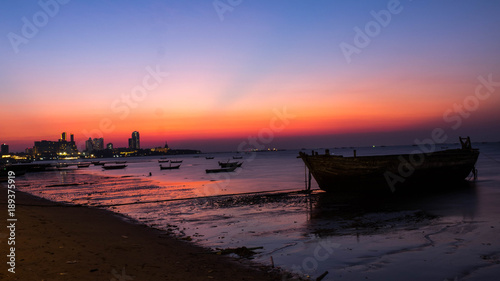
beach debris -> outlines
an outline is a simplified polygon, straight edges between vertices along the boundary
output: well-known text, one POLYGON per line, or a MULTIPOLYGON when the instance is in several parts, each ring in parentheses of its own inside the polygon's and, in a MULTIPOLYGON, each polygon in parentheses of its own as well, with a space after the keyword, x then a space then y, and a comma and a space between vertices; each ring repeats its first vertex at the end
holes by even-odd
POLYGON ((249 248, 242 246, 244 247, 233 248, 221 249, 217 248, 217 250, 216 254, 221 255, 235 254, 241 257, 248 258, 252 258, 253 255, 258 254, 253 250, 262 249, 264 248, 262 247, 257 247, 249 248))
POLYGON ((124 235, 120 236, 125 239, 128 239, 128 236, 124 235))
POLYGON ((316 281, 321 281, 328 273, 328 271, 326 271, 318 277, 317 276, 316 281))
POLYGON ((95 272, 99 270, 96 268, 94 269, 90 269, 89 272, 95 272))
POLYGON ((274 261, 272 256, 270 256, 271 266, 273 269, 274 267, 274 261))
POLYGON ((194 240, 190 237, 192 236, 188 236, 186 237, 181 238, 181 240, 190 241, 194 240))
POLYGON ((70 261, 66 261, 66 264, 74 264, 78 262, 77 260, 74 260, 70 261))

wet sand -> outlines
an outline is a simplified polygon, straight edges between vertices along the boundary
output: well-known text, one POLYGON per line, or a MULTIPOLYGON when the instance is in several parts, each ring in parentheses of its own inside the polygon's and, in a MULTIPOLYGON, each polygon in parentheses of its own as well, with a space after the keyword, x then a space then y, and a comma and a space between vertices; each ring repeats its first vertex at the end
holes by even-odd
POLYGON ((279 273, 269 268, 214 254, 208 254, 209 250, 169 236, 158 230, 135 224, 108 211, 99 209, 66 206, 17 191, 16 196, 16 217, 15 242, 16 254, 15 274, 10 273, 5 262, 8 253, 6 219, 7 219, 6 188, 0 185, 0 201, 2 208, 2 227, 0 237, 2 260, 0 280, 283 280, 279 273))

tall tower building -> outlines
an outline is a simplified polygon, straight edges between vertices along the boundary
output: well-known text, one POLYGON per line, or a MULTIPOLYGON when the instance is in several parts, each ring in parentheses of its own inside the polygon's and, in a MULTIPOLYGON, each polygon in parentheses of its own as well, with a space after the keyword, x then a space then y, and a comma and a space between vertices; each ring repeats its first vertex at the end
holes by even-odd
POLYGON ((134 131, 132 134, 132 143, 133 149, 140 149, 140 138, 139 133, 138 131, 134 131))
POLYGON ((85 145, 85 151, 90 153, 91 152, 93 151, 93 142, 91 138, 90 137, 88 138, 90 139, 86 140, 85 145))
POLYGON ((1 146, 0 150, 1 154, 9 154, 9 145, 8 145, 4 143, 5 144, 1 144, 1 146))
POLYGON ((61 140, 63 141, 67 141, 67 133, 66 132, 62 132, 61 136, 61 140))
POLYGON ((73 144, 74 142, 74 134, 70 134, 70 140, 73 144))

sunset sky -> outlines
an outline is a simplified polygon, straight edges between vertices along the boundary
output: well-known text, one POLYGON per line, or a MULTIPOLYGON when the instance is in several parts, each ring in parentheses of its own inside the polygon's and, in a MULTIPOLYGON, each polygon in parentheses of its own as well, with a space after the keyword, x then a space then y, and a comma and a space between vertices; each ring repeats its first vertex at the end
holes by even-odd
POLYGON ((500 1, 312 1, 300 0, 278 1, 233 0, 175 1, 123 1, 43 0, 39 1, 4 1, 0 10, 0 143, 8 143, 13 151, 22 151, 36 140, 57 140, 62 132, 74 133, 78 144, 90 137, 103 137, 117 147, 129 145, 127 141, 133 131, 140 131, 142 147, 163 146, 166 140, 171 147, 200 149, 204 151, 236 150, 239 144, 253 136, 269 147, 289 148, 384 144, 411 144, 416 139, 429 138, 434 128, 442 128, 454 143, 459 135, 470 135, 474 141, 500 141, 500 16, 500 1))

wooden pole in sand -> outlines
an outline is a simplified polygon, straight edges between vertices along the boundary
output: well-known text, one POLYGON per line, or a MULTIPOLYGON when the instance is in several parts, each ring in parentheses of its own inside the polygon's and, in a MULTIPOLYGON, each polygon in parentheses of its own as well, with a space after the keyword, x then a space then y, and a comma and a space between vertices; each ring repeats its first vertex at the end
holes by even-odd
POLYGON ((311 189, 311 172, 309 168, 308 173, 308 182, 307 191, 310 191, 311 189))

